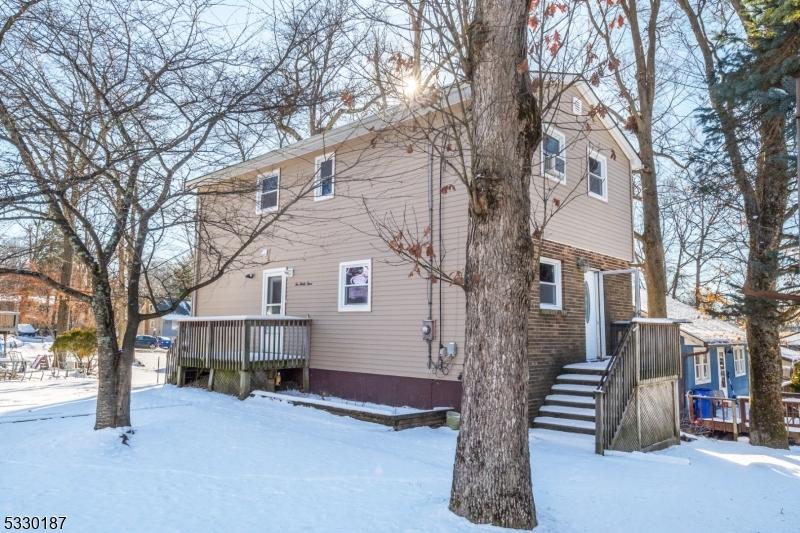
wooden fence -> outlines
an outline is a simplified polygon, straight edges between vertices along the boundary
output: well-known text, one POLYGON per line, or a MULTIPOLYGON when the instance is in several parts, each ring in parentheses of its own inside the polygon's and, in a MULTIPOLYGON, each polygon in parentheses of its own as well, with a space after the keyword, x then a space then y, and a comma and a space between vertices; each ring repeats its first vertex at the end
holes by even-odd
POLYGON ((679 321, 664 319, 634 319, 627 330, 622 333, 618 345, 595 393, 596 441, 596 452, 601 454, 607 449, 618 449, 627 451, 647 449, 675 441, 679 438, 678 380, 681 372, 679 321))
POLYGON ((15 311, 0 311, 0 332, 5 334, 10 333, 14 333, 18 324, 19 317, 19 313, 15 311))

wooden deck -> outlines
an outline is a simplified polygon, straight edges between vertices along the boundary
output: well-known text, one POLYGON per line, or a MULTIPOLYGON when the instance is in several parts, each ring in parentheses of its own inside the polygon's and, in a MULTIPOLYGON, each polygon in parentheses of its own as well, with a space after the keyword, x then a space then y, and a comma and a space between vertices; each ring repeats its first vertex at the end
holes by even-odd
MULTIPOLYGON (((746 396, 735 398, 720 398, 686 394, 690 422, 695 426, 715 432, 731 435, 734 439, 741 435, 748 435, 750 426, 749 419, 750 398, 746 396), (706 411, 710 411, 710 416, 706 416, 706 411)), ((795 444, 800 444, 800 395, 785 394, 783 400, 785 422, 790 441, 795 444)))
POLYGON ((209 388, 213 390, 215 377, 237 373, 239 381, 238 394, 241 399, 250 395, 250 386, 255 376, 261 379, 260 386, 265 386, 264 380, 273 379, 276 372, 283 369, 303 369, 303 388, 308 389, 308 369, 310 350, 311 318, 275 316, 188 317, 178 320, 180 325, 178 335, 168 353, 168 374, 177 385, 183 386, 186 369, 210 370, 209 388))

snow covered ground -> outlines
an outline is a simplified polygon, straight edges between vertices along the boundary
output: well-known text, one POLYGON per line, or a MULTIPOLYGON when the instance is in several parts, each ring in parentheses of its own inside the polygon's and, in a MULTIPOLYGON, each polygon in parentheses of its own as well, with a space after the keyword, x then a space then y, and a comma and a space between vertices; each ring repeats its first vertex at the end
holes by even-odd
MULTIPOLYGON (((134 368, 133 420, 136 427, 128 446, 120 444, 120 430, 93 431, 94 381, 76 378, 0 383, 0 515, 67 515, 65 531, 108 532, 206 531, 435 532, 497 530, 488 526, 474 526, 447 511, 456 433, 450 430, 422 428, 396 432, 380 426, 264 398, 239 399, 203 391, 156 385, 155 359, 164 354, 153 353, 140 356, 146 366, 134 368)), ((800 519, 800 448, 774 452, 739 443, 704 440, 652 454, 618 454, 602 457, 593 454, 593 438, 535 430, 530 433, 534 487, 541 532, 772 532, 797 530, 800 519)))

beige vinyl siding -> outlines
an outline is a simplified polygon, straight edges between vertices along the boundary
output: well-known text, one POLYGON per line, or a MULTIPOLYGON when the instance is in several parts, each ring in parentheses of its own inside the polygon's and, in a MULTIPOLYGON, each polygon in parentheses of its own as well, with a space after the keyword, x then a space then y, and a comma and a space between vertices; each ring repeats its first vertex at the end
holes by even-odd
MULTIPOLYGON (((437 338, 433 346, 433 357, 437 357, 439 343, 457 342, 459 353, 447 376, 435 376, 427 368, 427 344, 421 337, 421 321, 428 316, 427 281, 416 275, 409 277, 411 265, 398 265, 398 259, 378 237, 364 205, 378 218, 392 214, 399 220, 404 219, 420 239, 428 222, 427 153, 416 150, 409 154, 403 146, 369 149, 361 143, 352 143, 336 153, 335 198, 323 201, 303 200, 295 206, 296 218, 282 225, 273 237, 262 239, 251 253, 257 259, 266 248, 270 261, 261 268, 231 272, 223 280, 198 292, 198 315, 261 314, 262 269, 286 268, 293 268, 293 276, 287 279, 286 314, 312 317, 312 368, 428 378, 458 379, 463 359, 464 294, 461 288, 442 284, 442 322, 437 324, 437 338), (338 312, 339 263, 372 258, 372 307, 370 312, 338 312), (249 273, 255 274, 251 280, 244 276, 249 273)), ((454 184, 462 194, 450 193, 442 196, 442 225, 446 254, 443 267, 446 272, 462 271, 466 232, 466 201, 462 185, 449 176, 444 178, 444 184, 454 184)), ((313 168, 314 154, 281 164, 282 179, 288 185, 287 175, 302 180, 313 168)), ((434 185, 434 230, 438 232, 438 173, 434 185)), ((439 285, 434 283, 433 314, 438 323, 439 285)), ((246 200, 241 209, 252 208, 246 200)))
MULTIPOLYGON (((459 287, 442 284, 443 321, 438 324, 439 284, 433 286, 433 318, 437 320, 437 335, 432 354, 436 361, 439 343, 457 342, 458 354, 448 376, 435 375, 427 369, 427 343, 422 340, 420 322, 427 317, 427 281, 416 275, 409 276, 412 267, 401 263, 379 238, 365 206, 379 221, 393 217, 420 240, 428 223, 428 155, 418 145, 409 151, 404 143, 385 138, 374 148, 364 138, 347 141, 336 149, 335 198, 316 202, 310 197, 299 201, 272 235, 262 237, 250 252, 250 260, 261 264, 228 273, 220 281, 197 292, 195 306, 198 316, 261 314, 262 270, 285 267, 293 269, 293 276, 287 279, 286 314, 312 317, 311 368, 424 378, 457 379, 462 370, 464 341, 464 293, 459 287), (338 312, 339 263, 372 258, 372 307, 370 312, 338 312)), ((567 189, 582 179, 579 192, 546 228, 545 239, 630 261, 632 246, 629 164, 621 150, 599 124, 590 134, 593 143, 608 159, 608 203, 588 197, 585 175, 577 176, 578 167, 585 174, 588 141, 576 133, 576 140, 567 145, 567 189), (614 148, 616 161, 609 156, 614 148)), ((453 175, 445 174, 442 185, 454 185, 455 191, 439 196, 438 161, 434 166, 434 243, 438 251, 439 230, 443 234, 445 272, 463 271, 467 226, 467 202, 463 184, 453 175), (439 198, 442 203, 442 228, 438 226, 439 198)), ((242 176, 242 181, 255 183, 259 173, 281 168, 281 202, 291 197, 292 188, 311 179, 318 150, 242 176)), ((255 213, 255 195, 249 195, 241 202, 241 213, 255 213)), ((538 150, 533 160, 538 175, 538 150)))
POLYGON ((545 229, 544 239, 629 261, 633 261, 632 199, 631 194, 630 162, 600 121, 586 116, 590 104, 583 102, 583 117, 571 116, 572 97, 581 97, 576 91, 569 91, 560 101, 561 113, 557 120, 545 121, 545 129, 552 126, 566 137, 566 183, 562 184, 541 175, 541 148, 534 154, 534 176, 532 186, 532 205, 534 210, 541 209, 542 195, 565 202, 565 207, 554 216, 545 229), (590 146, 607 159, 607 201, 588 196, 587 176, 588 151, 590 146), (537 195, 536 189, 549 192, 537 195))

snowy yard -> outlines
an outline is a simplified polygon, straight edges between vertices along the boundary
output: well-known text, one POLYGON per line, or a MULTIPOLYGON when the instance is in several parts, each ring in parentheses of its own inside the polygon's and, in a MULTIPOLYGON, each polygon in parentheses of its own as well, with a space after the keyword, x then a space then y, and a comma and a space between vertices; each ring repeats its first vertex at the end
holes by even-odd
MULTIPOLYGON (((241 401, 221 394, 156 385, 155 353, 143 356, 146 367, 134 369, 133 417, 136 429, 128 447, 120 444, 119 431, 92 431, 94 409, 93 380, 74 378, 0 383, 0 515, 67 515, 65 531, 322 531, 418 531, 422 532, 492 530, 496 528, 474 526, 448 512, 447 508, 456 433, 448 429, 414 429, 395 433, 385 427, 262 398, 241 401)), ((796 530, 800 521, 800 449, 776 453, 737 443, 703 440, 658 453, 599 457, 593 453, 593 439, 538 430, 531 432, 534 486, 541 532, 771 532, 796 530)))

